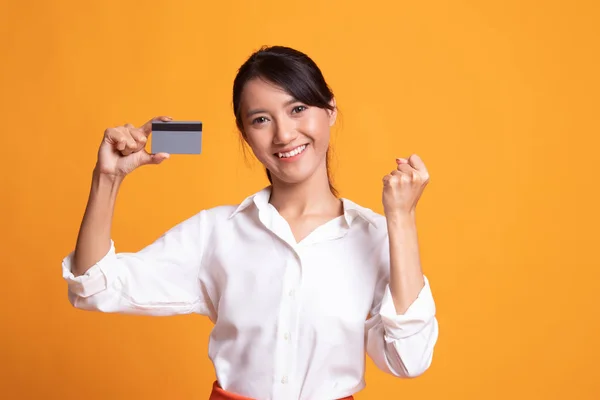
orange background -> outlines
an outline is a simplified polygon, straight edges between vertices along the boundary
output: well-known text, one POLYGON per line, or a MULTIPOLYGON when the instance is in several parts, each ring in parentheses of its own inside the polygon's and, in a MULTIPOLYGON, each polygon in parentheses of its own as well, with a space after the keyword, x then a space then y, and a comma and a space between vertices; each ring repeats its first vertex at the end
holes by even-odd
POLYGON ((127 123, 139 124, 158 114, 204 121, 204 153, 200 156, 175 156, 162 165, 142 168, 126 179, 117 204, 113 235, 120 251, 138 250, 171 226, 203 208, 237 202, 267 184, 262 168, 242 151, 230 107, 232 82, 237 68, 252 51, 264 44, 285 44, 307 52, 321 66, 336 95, 342 113, 334 134, 334 181, 342 195, 381 212, 381 177, 395 166, 394 157, 419 153, 433 176, 418 209, 423 266, 432 284, 439 310, 440 338, 430 371, 416 380, 399 380, 379 372, 369 360, 366 389, 355 397, 359 400, 389 398, 418 399, 600 399, 599 293, 600 289, 598 186, 600 33, 597 1, 516 1, 489 2, 460 0, 411 2, 255 1, 80 1, 30 2, 4 1, 0 7, 2 126, 1 139, 2 307, 0 397, 8 399, 49 398, 76 399, 206 399, 214 376, 207 354, 208 319, 190 317, 150 318, 80 312, 70 307, 60 269, 61 259, 72 250, 87 198, 97 148, 105 127, 127 123))

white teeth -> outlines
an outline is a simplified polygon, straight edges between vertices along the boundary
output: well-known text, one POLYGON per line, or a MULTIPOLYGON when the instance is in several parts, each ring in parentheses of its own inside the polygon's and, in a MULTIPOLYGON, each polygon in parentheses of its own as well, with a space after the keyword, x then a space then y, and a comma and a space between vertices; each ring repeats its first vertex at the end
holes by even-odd
POLYGON ((283 153, 278 153, 279 158, 287 158, 292 157, 304 151, 306 147, 306 145, 303 145, 289 152, 283 153))

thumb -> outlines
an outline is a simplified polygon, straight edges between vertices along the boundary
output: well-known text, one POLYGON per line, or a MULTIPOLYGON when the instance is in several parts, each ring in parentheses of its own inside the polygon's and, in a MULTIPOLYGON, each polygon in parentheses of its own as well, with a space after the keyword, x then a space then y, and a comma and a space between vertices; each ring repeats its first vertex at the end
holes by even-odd
POLYGON ((140 166, 150 164, 159 164, 163 162, 164 160, 169 158, 171 156, 167 153, 161 153, 151 154, 146 151, 141 151, 137 154, 140 154, 139 164, 140 166))
POLYGON ((408 163, 414 168, 419 171, 426 171, 426 167, 422 159, 416 154, 412 154, 408 159, 408 163))

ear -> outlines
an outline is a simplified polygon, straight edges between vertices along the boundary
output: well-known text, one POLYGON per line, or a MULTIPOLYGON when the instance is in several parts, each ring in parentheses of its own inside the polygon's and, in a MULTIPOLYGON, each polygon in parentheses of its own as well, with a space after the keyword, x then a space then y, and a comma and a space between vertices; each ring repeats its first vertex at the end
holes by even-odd
POLYGON ((333 107, 333 110, 330 110, 329 113, 329 125, 332 126, 335 124, 337 117, 337 110, 336 101, 334 97, 329 104, 333 107))

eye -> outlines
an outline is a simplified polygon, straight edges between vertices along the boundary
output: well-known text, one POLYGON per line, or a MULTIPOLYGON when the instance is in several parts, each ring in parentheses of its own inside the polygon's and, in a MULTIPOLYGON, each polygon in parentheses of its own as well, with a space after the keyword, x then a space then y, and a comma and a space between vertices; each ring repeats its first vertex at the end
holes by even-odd
POLYGON ((267 119, 266 117, 256 117, 252 122, 252 124, 259 124, 264 123, 268 120, 267 119))
POLYGON ((307 107, 303 105, 300 105, 293 108, 292 113, 298 113, 303 111, 307 109, 307 107))

